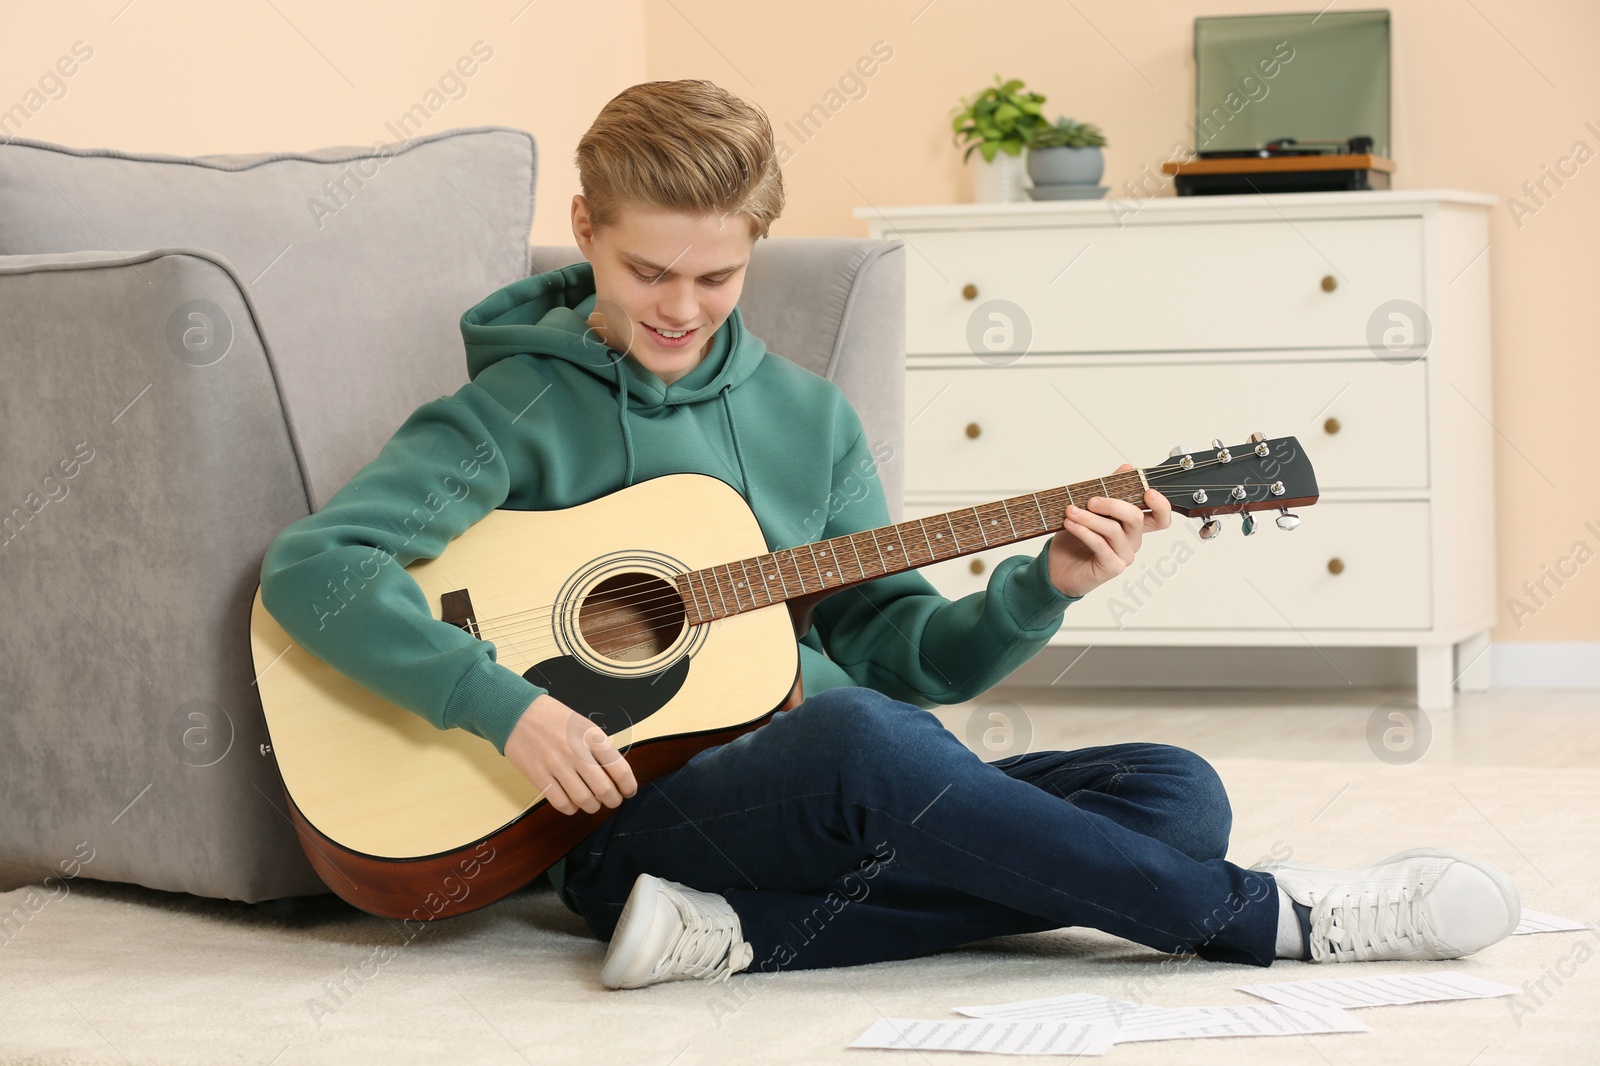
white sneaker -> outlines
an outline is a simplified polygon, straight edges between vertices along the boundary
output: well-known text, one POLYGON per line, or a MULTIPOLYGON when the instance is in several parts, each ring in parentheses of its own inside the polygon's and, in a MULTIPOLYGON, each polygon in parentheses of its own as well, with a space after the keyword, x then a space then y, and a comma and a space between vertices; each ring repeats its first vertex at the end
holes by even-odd
POLYGON ((753 947, 742 940, 738 915, 721 895, 704 892, 648 874, 640 874, 627 899, 605 955, 600 977, 605 988, 636 988, 662 981, 689 978, 726 981, 732 973, 746 969, 753 958, 753 947))
POLYGON ((1401 852, 1364 869, 1341 869, 1294 861, 1258 863, 1253 869, 1270 872, 1292 900, 1309 908, 1308 957, 1313 961, 1436 960, 1462 957, 1510 936, 1520 921, 1521 909, 1517 888, 1506 874, 1487 861, 1458 852, 1425 848, 1401 852))

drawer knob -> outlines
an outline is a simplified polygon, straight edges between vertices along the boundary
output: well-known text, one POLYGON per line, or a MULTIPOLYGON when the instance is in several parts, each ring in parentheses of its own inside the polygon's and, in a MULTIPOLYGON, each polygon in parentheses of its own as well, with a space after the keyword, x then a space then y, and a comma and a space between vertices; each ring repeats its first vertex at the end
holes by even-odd
POLYGON ((973 558, 969 565, 970 572, 976 575, 982 574, 986 568, 983 559, 973 558))
POLYGON ((1325 275, 1321 280, 1321 287, 1324 292, 1333 292, 1337 288, 1338 282, 1336 278, 1332 275, 1325 275))
POLYGON ((1345 567, 1341 559, 1335 557, 1328 560, 1327 568, 1330 574, 1338 575, 1344 571, 1345 567))
POLYGON ((962 294, 965 299, 970 301, 976 299, 978 292, 977 288, 974 284, 968 283, 962 288, 962 294))
POLYGON ((978 423, 972 422, 967 425, 965 429, 966 436, 972 439, 978 438, 981 433, 981 428, 978 423))
POLYGON ((1324 421, 1324 429, 1326 433, 1330 435, 1337 434, 1341 428, 1341 423, 1337 417, 1330 417, 1324 421))

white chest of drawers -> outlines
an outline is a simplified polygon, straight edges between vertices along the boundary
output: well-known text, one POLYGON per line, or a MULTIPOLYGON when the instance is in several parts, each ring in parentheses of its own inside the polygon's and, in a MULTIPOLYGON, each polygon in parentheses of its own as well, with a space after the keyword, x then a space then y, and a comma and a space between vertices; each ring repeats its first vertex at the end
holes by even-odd
MULTIPOLYGON (((1299 438, 1317 473, 1322 497, 1292 534, 1277 530, 1267 514, 1247 539, 1236 517, 1210 542, 1201 542, 1190 519, 1148 539, 1131 569, 1070 609, 1054 642, 1063 645, 1409 646, 1416 649, 1418 704, 1429 709, 1451 706, 1453 689, 1487 685, 1487 633, 1494 623, 1493 440, 1488 307, 1488 196, 1456 192, 1403 191, 1177 199, 862 208, 872 237, 907 242, 906 519, 1089 478, 1125 462, 1148 468, 1174 447, 1243 442, 1252 431, 1299 438)), ((925 575, 951 599, 983 588, 994 563, 1019 551, 1013 546, 928 567, 925 575)))

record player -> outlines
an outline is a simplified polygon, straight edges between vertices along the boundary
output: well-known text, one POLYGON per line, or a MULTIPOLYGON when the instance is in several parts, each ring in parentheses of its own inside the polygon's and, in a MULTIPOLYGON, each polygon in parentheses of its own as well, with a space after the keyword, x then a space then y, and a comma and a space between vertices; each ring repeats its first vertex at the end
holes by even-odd
POLYGON ((1314 14, 1203 17, 1195 19, 1196 109, 1193 152, 1161 164, 1164 173, 1175 176, 1177 195, 1239 194, 1389 189, 1395 165, 1389 155, 1389 11, 1328 12, 1314 14))
POLYGON ((1293 138, 1279 138, 1258 149, 1229 150, 1205 153, 1188 162, 1164 162, 1163 172, 1175 176, 1177 195, 1348 191, 1389 188, 1394 161, 1372 153, 1371 137, 1359 136, 1343 141, 1301 142, 1293 138))

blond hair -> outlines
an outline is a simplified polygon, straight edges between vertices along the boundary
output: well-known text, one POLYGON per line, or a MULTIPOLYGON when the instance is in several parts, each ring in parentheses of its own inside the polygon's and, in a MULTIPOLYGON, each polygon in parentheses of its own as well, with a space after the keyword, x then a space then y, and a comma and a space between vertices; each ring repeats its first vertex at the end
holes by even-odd
POLYGON ((762 110, 704 79, 644 82, 627 88, 608 102, 578 144, 575 154, 582 192, 595 230, 613 224, 628 202, 693 214, 742 214, 750 218, 754 237, 765 237, 785 204, 772 127, 762 110))

